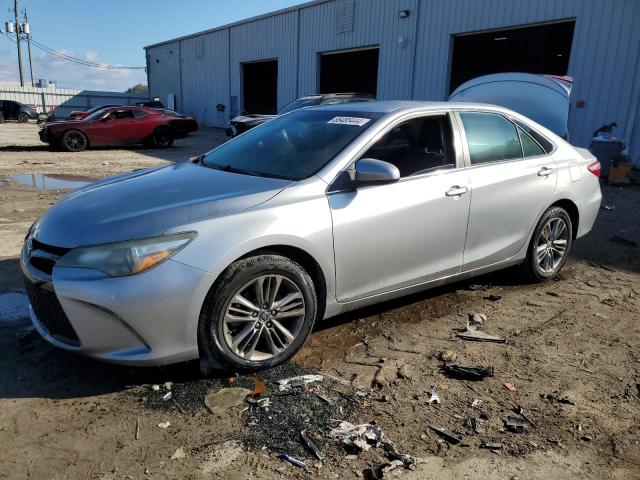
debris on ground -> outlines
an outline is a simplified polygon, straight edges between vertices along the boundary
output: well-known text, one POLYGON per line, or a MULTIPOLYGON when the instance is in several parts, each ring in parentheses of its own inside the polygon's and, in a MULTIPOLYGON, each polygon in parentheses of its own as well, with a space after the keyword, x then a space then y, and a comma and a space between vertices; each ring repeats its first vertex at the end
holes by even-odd
POLYGON ((322 460, 324 457, 324 455, 316 443, 310 437, 305 430, 301 430, 301 437, 303 441, 308 448, 318 460, 322 460))
POLYGON ((165 394, 164 393, 163 398, 162 396, 163 401, 167 401, 171 399, 173 395, 170 391, 165 394))
POLYGON ((556 391, 555 391, 550 394, 541 393, 540 396, 542 399, 563 404, 575 405, 575 401, 570 397, 566 395, 563 395, 556 391))
POLYGON ((529 429, 531 425, 529 421, 523 418, 508 416, 504 422, 506 428, 511 431, 516 433, 520 433, 524 432, 529 429))
POLYGON ((138 417, 136 420, 136 426, 134 438, 137 440, 140 438, 140 420, 138 417))
POLYGON ((511 383, 504 383, 503 386, 508 390, 512 392, 518 391, 517 390, 517 388, 515 384, 511 383))
POLYGON ((383 436, 383 432, 378 425, 371 423, 354 425, 346 421, 341 421, 337 427, 331 430, 330 435, 346 446, 351 450, 356 452, 369 450, 371 446, 378 447, 383 436))
POLYGON ((482 402, 482 400, 480 399, 474 399, 471 404, 471 407, 474 408, 479 406, 482 402))
POLYGON ((518 414, 524 419, 534 428, 536 428, 536 426, 534 422, 526 415, 524 409, 521 405, 517 404, 513 406, 513 408, 514 412, 518 414))
POLYGON ((362 475, 365 480, 379 480, 383 479, 386 473, 388 473, 401 466, 404 466, 403 462, 399 460, 395 460, 389 463, 379 464, 369 467, 362 471, 362 475))
POLYGON ((268 409, 271 405, 271 397, 255 398, 248 396, 247 398, 247 402, 251 404, 255 405, 263 409, 268 409))
POLYGON ((277 381, 280 391, 288 391, 293 388, 300 387, 304 386, 310 383, 322 381, 324 377, 321 375, 305 375, 282 379, 277 381))
POLYGON ((168 381, 164 383, 163 386, 165 390, 170 391, 173 387, 173 382, 169 381, 168 381))
POLYGON ((170 460, 174 460, 186 458, 186 454, 183 447, 179 447, 171 457, 170 460))
POLYGON ((491 294, 485 297, 482 298, 489 301, 499 301, 502 297, 500 294, 491 294))
POLYGON ((211 413, 215 415, 221 415, 229 409, 235 406, 242 404, 247 396, 252 392, 245 388, 232 387, 234 388, 225 388, 213 393, 208 394, 205 396, 204 403, 211 413))
POLYGON ((168 428, 171 424, 169 421, 163 421, 165 422, 160 422, 158 425, 159 428, 164 429, 168 428))
POLYGON ((494 374, 494 368, 491 366, 484 366, 474 365, 468 366, 460 365, 457 363, 452 361, 450 362, 444 362, 443 367, 444 372, 450 376, 460 379, 476 380, 480 380, 486 377, 492 377, 494 374))
POLYGON ((455 362, 457 359, 457 353, 451 350, 444 350, 446 351, 442 351, 439 355, 439 359, 444 362, 455 362))
POLYGON ((257 377, 252 377, 252 380, 254 384, 254 388, 253 389, 249 394, 251 396, 257 396, 263 394, 266 390, 266 386, 262 380, 257 377))
POLYGON ((160 385, 154 384, 155 385, 151 385, 153 386, 151 387, 153 391, 159 391, 160 389, 160 385))
POLYGON ((448 442, 455 445, 462 442, 462 434, 458 432, 453 432, 447 429, 435 427, 434 425, 429 427, 436 432, 436 433, 442 437, 448 442))
POLYGON ((480 447, 483 448, 494 450, 500 450, 503 448, 503 444, 499 442, 482 442, 480 447))
POLYGON ((487 315, 482 313, 474 312, 470 312, 468 315, 467 326, 467 330, 471 330, 476 329, 479 325, 483 325, 488 319, 487 315))
POLYGON ((505 343, 505 339, 500 337, 488 334, 480 330, 479 326, 484 324, 487 320, 487 315, 485 314, 474 312, 469 313, 466 330, 456 334, 460 338, 465 340, 480 341, 500 343, 505 343))
POLYGON ((428 404, 434 404, 438 405, 442 402, 437 391, 434 387, 431 390, 430 397, 427 401, 428 404))
POLYGON ((278 457, 289 462, 294 465, 298 467, 304 468, 306 464, 302 461, 288 454, 283 452, 278 455, 278 457))

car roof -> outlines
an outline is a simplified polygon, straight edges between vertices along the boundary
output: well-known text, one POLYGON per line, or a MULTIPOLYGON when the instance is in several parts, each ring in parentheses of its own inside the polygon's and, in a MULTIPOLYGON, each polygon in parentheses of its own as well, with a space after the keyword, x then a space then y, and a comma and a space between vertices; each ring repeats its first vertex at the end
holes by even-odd
POLYGON ((337 111, 348 111, 352 112, 356 111, 386 114, 394 112, 405 111, 409 111, 419 109, 435 110, 450 109, 482 109, 506 111, 504 108, 493 105, 477 103, 463 102, 448 102, 396 100, 392 101, 378 101, 335 104, 308 108, 313 109, 317 109, 337 111))

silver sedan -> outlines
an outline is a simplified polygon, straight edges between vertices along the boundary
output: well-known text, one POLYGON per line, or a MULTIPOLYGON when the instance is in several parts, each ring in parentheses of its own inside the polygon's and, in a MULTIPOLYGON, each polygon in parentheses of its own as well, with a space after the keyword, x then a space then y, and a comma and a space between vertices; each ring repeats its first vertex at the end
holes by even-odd
POLYGON ((34 324, 41 335, 55 345, 110 362, 141 365, 157 365, 197 358, 231 370, 254 370, 276 365, 295 354, 318 321, 356 308, 513 265, 520 265, 524 276, 542 282, 559 273, 575 240, 591 230, 600 206, 599 164, 587 150, 573 147, 547 129, 512 111, 490 105, 416 102, 373 102, 302 109, 276 118, 195 159, 162 168, 136 172, 98 182, 68 195, 33 225, 25 241, 21 262, 34 324))

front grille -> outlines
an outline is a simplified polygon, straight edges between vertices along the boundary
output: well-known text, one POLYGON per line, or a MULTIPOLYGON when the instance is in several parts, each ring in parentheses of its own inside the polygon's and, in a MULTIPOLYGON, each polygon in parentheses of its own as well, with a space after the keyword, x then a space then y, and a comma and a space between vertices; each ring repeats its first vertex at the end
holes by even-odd
POLYGON ((67 248, 57 247, 45 244, 35 239, 32 239, 32 244, 31 253, 29 257, 29 263, 36 269, 50 276, 52 273, 54 265, 59 258, 67 253, 70 249, 67 248))
POLYGON ((29 301, 37 318, 41 324, 51 336, 62 342, 76 346, 80 345, 79 339, 68 319, 55 293, 51 291, 46 290, 35 284, 25 277, 25 287, 29 301))

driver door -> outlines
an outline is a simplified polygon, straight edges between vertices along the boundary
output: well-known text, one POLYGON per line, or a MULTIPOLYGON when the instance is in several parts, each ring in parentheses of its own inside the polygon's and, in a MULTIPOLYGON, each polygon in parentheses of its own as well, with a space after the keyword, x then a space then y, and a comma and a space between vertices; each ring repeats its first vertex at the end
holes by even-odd
POLYGON ((134 117, 131 109, 118 109, 110 112, 107 119, 103 118, 99 120, 94 121, 91 126, 91 143, 94 145, 111 145, 131 143, 133 137, 134 117))
POLYGON ((329 192, 328 199, 332 215, 338 301, 346 302, 422 283, 461 272, 470 202, 470 185, 463 162, 460 138, 452 125, 450 113, 442 112, 413 118, 394 124, 358 158, 373 158, 395 164, 400 171, 401 178, 395 183, 329 192))

